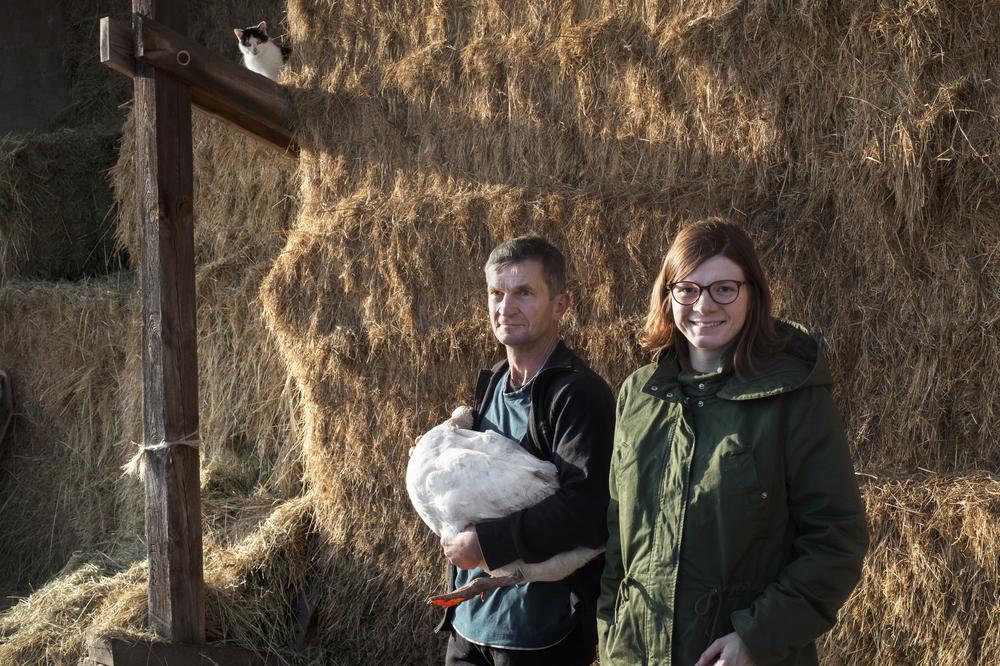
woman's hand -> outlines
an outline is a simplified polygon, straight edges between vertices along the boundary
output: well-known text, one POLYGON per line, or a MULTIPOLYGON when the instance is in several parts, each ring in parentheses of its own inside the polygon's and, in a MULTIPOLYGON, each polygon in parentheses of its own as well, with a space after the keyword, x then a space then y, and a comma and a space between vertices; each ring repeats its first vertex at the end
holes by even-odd
POLYGON ((756 666, 748 649, 736 632, 732 632, 716 640, 703 652, 695 666, 756 666))

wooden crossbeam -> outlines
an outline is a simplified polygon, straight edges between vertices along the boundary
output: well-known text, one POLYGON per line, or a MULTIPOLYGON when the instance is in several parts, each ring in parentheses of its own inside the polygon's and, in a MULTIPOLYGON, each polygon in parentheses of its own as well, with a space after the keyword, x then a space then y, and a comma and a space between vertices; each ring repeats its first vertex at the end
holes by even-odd
POLYGON ((123 74, 134 77, 137 62, 149 65, 175 78, 190 87, 193 105, 232 124, 270 146, 278 149, 293 157, 298 156, 298 146, 293 142, 291 130, 293 115, 289 100, 282 87, 273 81, 224 58, 148 16, 137 14, 135 18, 135 31, 127 23, 106 17, 100 20, 100 57, 103 64, 123 74), (141 38, 136 40, 137 31, 141 38))

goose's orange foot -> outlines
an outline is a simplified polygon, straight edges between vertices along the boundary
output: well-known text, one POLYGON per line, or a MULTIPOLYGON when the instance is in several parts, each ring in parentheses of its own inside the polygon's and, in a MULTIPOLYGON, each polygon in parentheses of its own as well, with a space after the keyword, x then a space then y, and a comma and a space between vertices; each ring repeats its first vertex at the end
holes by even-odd
POLYGON ((483 601, 489 593, 496 589, 515 585, 525 582, 523 576, 501 576, 499 577, 480 577, 461 587, 449 593, 429 597, 427 603, 450 608, 478 595, 483 601))

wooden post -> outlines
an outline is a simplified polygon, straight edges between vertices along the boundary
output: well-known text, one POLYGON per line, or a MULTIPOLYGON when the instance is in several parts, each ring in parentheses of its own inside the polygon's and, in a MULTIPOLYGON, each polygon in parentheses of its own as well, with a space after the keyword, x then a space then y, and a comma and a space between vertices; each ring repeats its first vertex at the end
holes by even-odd
MULTIPOLYGON (((171 642, 204 643, 205 625, 198 439, 198 398, 193 230, 193 168, 191 122, 191 92, 188 86, 147 64, 137 61, 134 83, 141 246, 141 282, 143 325, 143 417, 145 456, 146 519, 149 563, 149 618, 152 631, 171 642)), ((143 34, 137 13, 146 14, 182 34, 186 29, 187 15, 186 0, 132 0, 135 53, 143 53, 143 34)))

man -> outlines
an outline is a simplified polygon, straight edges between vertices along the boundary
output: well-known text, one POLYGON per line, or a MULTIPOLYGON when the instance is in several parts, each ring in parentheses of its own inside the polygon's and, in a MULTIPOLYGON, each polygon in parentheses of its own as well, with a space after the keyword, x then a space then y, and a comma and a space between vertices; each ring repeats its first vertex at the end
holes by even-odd
MULTIPOLYGON (((527 451, 556 465, 561 489, 540 503, 503 518, 474 525, 451 539, 441 539, 452 588, 485 574, 479 566, 500 567, 518 559, 534 563, 579 546, 603 548, 607 539, 608 476, 614 426, 614 398, 608 385, 560 341, 559 323, 572 303, 566 288, 565 261, 559 250, 539 236, 521 236, 495 247, 485 266, 491 330, 506 350, 506 359, 480 375, 476 388, 474 429, 493 430, 520 443, 527 451)), ((473 599, 448 610, 437 630, 451 628, 445 664, 505 665, 556 664, 569 666, 591 664, 596 656, 596 603, 604 557, 600 556, 562 581, 529 583, 495 590, 485 600, 473 599)))

